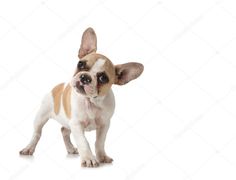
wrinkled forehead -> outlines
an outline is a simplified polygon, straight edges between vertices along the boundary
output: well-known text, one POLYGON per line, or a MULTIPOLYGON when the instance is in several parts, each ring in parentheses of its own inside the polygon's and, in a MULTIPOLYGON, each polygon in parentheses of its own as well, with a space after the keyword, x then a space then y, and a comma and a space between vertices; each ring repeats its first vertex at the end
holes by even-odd
POLYGON ((89 71, 90 72, 96 74, 98 72, 105 72, 109 74, 110 76, 114 76, 115 74, 115 70, 113 65, 111 61, 106 57, 100 54, 94 53, 92 53, 82 58, 81 61, 86 61, 86 66, 88 67, 89 71))

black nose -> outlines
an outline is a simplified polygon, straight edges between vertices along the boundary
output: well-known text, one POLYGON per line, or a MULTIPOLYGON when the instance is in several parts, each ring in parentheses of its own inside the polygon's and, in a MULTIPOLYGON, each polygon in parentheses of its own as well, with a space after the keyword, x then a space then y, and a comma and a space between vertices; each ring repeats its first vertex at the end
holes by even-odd
POLYGON ((91 83, 92 80, 90 76, 86 74, 82 74, 80 77, 80 81, 84 84, 88 84, 91 83))

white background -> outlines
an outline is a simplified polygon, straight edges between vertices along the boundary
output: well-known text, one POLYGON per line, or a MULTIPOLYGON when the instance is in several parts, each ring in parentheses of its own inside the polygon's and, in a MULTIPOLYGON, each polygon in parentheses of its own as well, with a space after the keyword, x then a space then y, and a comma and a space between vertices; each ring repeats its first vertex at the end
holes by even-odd
MULTIPOLYGON (((69 179, 142 179, 181 180, 224 179, 231 180, 236 179, 236 49, 236 0, 147 0, 143 1, 131 0, 44 0, 0 0, 0 146, 0 179, 69 179), (60 131, 60 125, 52 120, 45 126, 41 140, 38 145, 34 156, 29 158, 20 157, 17 152, 26 145, 31 137, 33 120, 42 98, 52 87, 58 83, 69 80, 73 73, 78 60, 77 55, 83 31, 90 26, 94 28, 98 37, 98 52, 105 54, 116 64, 131 61, 137 61, 145 64, 145 70, 141 77, 135 81, 122 87, 113 86, 117 107, 111 125, 106 143, 107 152, 114 160, 113 165, 105 165, 96 169, 80 168, 80 156, 68 156, 64 146, 60 131)), ((87 134, 92 148, 94 150, 94 131, 87 134)))

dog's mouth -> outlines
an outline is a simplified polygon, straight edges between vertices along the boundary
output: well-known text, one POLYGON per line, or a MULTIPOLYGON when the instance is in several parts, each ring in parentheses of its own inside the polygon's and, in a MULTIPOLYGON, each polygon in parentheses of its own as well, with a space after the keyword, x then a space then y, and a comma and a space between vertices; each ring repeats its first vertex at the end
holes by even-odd
POLYGON ((74 86, 73 86, 77 93, 90 97, 96 97, 98 96, 97 91, 97 89, 90 85, 88 85, 84 84, 79 81, 75 82, 74 86))
POLYGON ((75 88, 77 92, 81 94, 86 95, 85 88, 84 90, 84 85, 82 85, 78 80, 75 85, 75 88))

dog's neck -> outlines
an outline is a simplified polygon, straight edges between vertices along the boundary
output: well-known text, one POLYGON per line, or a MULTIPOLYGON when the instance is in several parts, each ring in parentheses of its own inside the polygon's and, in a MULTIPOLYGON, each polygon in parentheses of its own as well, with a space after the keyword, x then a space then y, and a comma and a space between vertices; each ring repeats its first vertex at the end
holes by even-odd
POLYGON ((90 103, 95 106, 100 107, 101 107, 104 100, 106 96, 99 96, 95 97, 84 97, 87 99, 85 100, 89 102, 87 103, 90 103))
POLYGON ((74 97, 79 99, 80 102, 81 100, 85 102, 85 103, 94 107, 98 107, 98 108, 102 107, 104 101, 108 95, 102 96, 93 97, 89 97, 76 93, 78 92, 73 91, 74 97))

